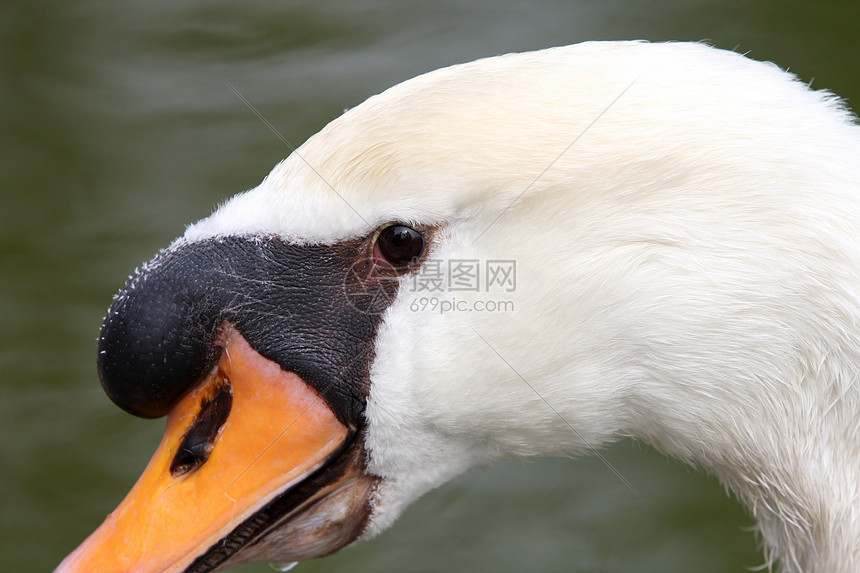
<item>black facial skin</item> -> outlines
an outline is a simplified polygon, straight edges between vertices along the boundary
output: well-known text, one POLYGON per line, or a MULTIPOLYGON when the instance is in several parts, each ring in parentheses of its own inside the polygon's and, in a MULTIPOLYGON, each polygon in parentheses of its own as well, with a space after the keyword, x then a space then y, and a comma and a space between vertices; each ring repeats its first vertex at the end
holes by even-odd
POLYGON ((223 324, 231 323, 255 350, 284 369, 296 373, 321 395, 342 423, 353 428, 360 426, 366 395, 375 334, 383 312, 392 301, 398 287, 394 276, 374 272, 367 238, 330 245, 290 245, 274 237, 225 237, 187 244, 162 252, 129 281, 109 310, 99 338, 98 370, 103 389, 117 405, 135 415, 151 418, 165 416, 182 397, 209 374, 220 357, 219 336, 223 324))
MULTIPOLYGON (((363 472, 365 457, 361 435, 376 333, 382 316, 397 292, 399 275, 418 268, 426 239, 435 230, 427 227, 420 232, 406 228, 421 241, 416 257, 410 252, 409 264, 395 266, 374 264, 374 243, 382 233, 330 246, 289 244, 275 237, 224 237, 178 245, 159 254, 131 279, 115 299, 105 319, 99 341, 98 370, 103 389, 118 406, 135 415, 151 418, 164 416, 189 392, 212 373, 223 352, 221 330, 231 324, 257 353, 299 376, 318 393, 351 434, 340 450, 303 481, 282 493, 201 554, 185 571, 189 573, 206 573, 220 566, 245 547, 256 544, 291 518, 319 489, 341 477, 350 466, 363 472)), ((200 413, 186 432, 169 469, 174 478, 192 472, 205 463, 216 444, 217 434, 229 417, 232 404, 231 382, 223 377, 203 401, 200 413)), ((343 545, 358 537, 371 513, 368 505, 343 534, 343 545)))

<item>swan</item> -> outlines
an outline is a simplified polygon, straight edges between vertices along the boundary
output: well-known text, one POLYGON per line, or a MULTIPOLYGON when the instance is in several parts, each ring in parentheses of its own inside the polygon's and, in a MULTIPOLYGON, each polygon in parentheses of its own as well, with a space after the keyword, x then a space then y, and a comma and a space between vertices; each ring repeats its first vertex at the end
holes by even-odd
POLYGON ((590 42, 528 53, 504 55, 440 69, 395 86, 341 115, 280 163, 257 187, 231 198, 138 270, 110 305, 99 339, 98 372, 107 395, 130 414, 168 418, 163 441, 127 498, 55 571, 209 572, 252 561, 294 562, 324 555, 388 528, 409 503, 470 467, 506 458, 587 454, 629 436, 714 475, 745 504, 756 520, 768 560, 788 573, 860 572, 860 128, 844 104, 829 92, 813 91, 777 66, 697 43, 590 42), (499 312, 479 312, 490 302, 510 304, 499 312))

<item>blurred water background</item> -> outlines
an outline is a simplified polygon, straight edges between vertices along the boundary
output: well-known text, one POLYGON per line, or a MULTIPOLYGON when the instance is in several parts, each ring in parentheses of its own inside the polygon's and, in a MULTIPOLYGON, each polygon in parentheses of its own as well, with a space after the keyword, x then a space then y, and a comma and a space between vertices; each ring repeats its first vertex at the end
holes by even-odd
MULTIPOLYGON (((0 383, 0 572, 47 572, 91 532, 131 487, 158 442, 164 422, 138 420, 116 409, 102 393, 95 374, 95 340, 105 308, 130 272, 225 197, 254 186, 289 150, 228 88, 228 81, 292 143, 299 144, 348 107, 395 83, 431 69, 496 54, 599 39, 702 40, 789 68, 816 88, 831 89, 859 107, 860 1, 581 0, 570 2, 457 1, 414 3, 387 1, 190 2, 5 0, 0 5, 0 383)), ((300 565, 300 573, 339 572, 734 572, 762 563, 748 514, 714 481, 635 443, 622 441, 604 454, 638 490, 635 495, 597 458, 506 463, 494 468, 474 470, 414 504, 391 531, 334 556, 300 565)), ((240 568, 246 573, 271 571, 266 564, 240 568)))

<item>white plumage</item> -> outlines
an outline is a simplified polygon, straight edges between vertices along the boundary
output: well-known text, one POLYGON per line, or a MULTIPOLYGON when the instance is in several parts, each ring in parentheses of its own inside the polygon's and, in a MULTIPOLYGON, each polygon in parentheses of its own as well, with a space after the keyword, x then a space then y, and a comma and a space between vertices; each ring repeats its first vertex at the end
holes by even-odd
MULTIPOLYGON (((436 226, 432 259, 516 260, 517 282, 512 311, 437 314, 409 308, 421 294, 404 286, 386 314, 377 339, 367 413, 368 470, 381 477, 367 536, 386 528, 409 502, 470 466, 506 457, 581 453, 629 435, 710 472, 738 494, 756 517, 769 553, 788 572, 860 572, 860 177, 860 129, 837 97, 812 90, 775 66, 698 44, 595 43, 501 56, 431 72, 392 88, 342 115, 285 160, 256 188, 229 201, 210 217, 188 228, 184 242, 225 234, 276 234, 301 243, 331 243, 364 235, 387 220, 436 226)), ((462 292, 456 298, 470 303, 490 295, 462 292)))

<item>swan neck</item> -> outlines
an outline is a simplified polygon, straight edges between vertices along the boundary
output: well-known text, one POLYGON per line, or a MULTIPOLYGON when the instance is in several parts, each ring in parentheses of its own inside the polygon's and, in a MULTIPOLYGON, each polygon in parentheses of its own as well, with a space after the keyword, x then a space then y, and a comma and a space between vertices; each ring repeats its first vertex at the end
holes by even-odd
POLYGON ((860 462, 850 452, 848 441, 829 436, 824 424, 811 424, 819 429, 819 435, 799 431, 790 439, 788 433, 763 435, 719 449, 703 449, 700 441, 698 454, 690 455, 694 444, 680 452, 670 452, 714 475, 741 500, 754 518, 763 543, 767 565, 785 573, 860 573, 860 462))

